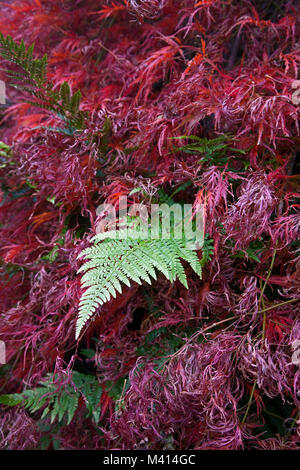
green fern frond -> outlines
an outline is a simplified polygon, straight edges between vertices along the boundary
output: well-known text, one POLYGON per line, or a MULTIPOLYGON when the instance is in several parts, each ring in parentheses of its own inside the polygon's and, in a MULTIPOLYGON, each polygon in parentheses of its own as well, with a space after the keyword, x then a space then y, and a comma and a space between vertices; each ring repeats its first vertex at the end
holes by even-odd
POLYGON ((232 153, 237 154, 244 154, 247 152, 244 150, 230 147, 230 143, 234 140, 233 136, 225 134, 213 139, 201 138, 197 136, 192 135, 188 136, 184 135, 183 136, 175 137, 172 139, 183 140, 181 139, 187 140, 187 144, 173 149, 176 152, 184 152, 190 154, 199 154, 201 157, 201 161, 210 163, 216 165, 223 165, 228 163, 228 158, 232 153))
POLYGON ((214 253, 214 242, 211 238, 210 240, 207 234, 206 234, 204 238, 204 242, 202 247, 201 249, 202 253, 202 257, 200 261, 201 266, 203 267, 212 257, 214 253))
POLYGON ((0 54, 4 59, 16 64, 22 69, 22 74, 9 70, 6 75, 15 81, 24 82, 24 85, 11 83, 11 85, 35 97, 37 101, 26 101, 30 104, 40 107, 56 114, 67 122, 68 126, 77 129, 81 129, 87 114, 79 109, 80 105, 81 93, 79 89, 72 95, 70 87, 67 82, 63 82, 59 90, 54 91, 54 84, 47 80, 47 70, 48 60, 46 55, 41 59, 33 59, 34 43, 26 49, 23 39, 19 45, 10 36, 4 37, 0 31, 0 54))
POLYGON ((46 54, 42 59, 33 59, 34 43, 27 49, 26 48, 23 39, 19 45, 9 36, 5 38, 0 31, 0 55, 5 59, 20 66, 24 71, 26 78, 31 80, 33 83, 39 87, 44 87, 46 80, 46 75, 48 59, 46 54))
POLYGON ((82 397, 86 406, 88 414, 97 422, 100 414, 99 401, 101 396, 102 390, 96 378, 73 370, 71 383, 61 386, 55 381, 56 377, 49 373, 45 379, 40 382, 40 386, 33 389, 26 390, 19 394, 0 395, 0 403, 9 406, 21 405, 30 412, 35 412, 44 408, 41 417, 43 419, 50 414, 50 420, 52 424, 55 420, 62 423, 65 418, 66 423, 70 424, 79 405, 79 398, 82 397))
POLYGON ((107 302, 113 297, 122 292, 122 283, 130 287, 133 281, 140 284, 145 280, 149 285, 156 276, 156 271, 162 272, 169 281, 173 282, 177 279, 188 289, 188 285, 185 271, 181 261, 186 261, 201 278, 202 264, 195 251, 189 248, 186 240, 173 238, 167 239, 144 239, 136 238, 136 232, 130 229, 122 229, 96 235, 93 239, 94 245, 82 251, 78 257, 84 259, 85 263, 80 268, 78 272, 83 274, 81 281, 82 288, 87 290, 81 296, 79 307, 79 313, 76 328, 76 338, 77 340, 83 328, 99 307, 107 302))
POLYGON ((4 143, 5 142, 0 141, 0 168, 4 168, 8 166, 8 165, 12 165, 14 164, 12 160, 12 152, 10 147, 4 143))

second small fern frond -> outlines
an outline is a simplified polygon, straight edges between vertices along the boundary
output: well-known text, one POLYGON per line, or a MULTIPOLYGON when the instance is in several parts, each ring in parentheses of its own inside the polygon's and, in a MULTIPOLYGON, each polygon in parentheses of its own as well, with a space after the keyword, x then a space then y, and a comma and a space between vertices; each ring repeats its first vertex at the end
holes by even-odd
POLYGON ((7 71, 7 75, 18 84, 12 84, 14 87, 22 90, 34 97, 32 101, 26 101, 30 104, 47 110, 53 112, 65 121, 69 128, 81 129, 87 114, 79 109, 81 96, 80 89, 72 94, 69 84, 64 81, 58 90, 55 89, 54 84, 47 79, 47 68, 48 60, 46 55, 41 59, 33 59, 34 43, 26 49, 23 39, 19 45, 10 36, 4 37, 0 31, 0 54, 4 59, 17 65, 22 69, 22 73, 17 73, 11 70, 7 71))

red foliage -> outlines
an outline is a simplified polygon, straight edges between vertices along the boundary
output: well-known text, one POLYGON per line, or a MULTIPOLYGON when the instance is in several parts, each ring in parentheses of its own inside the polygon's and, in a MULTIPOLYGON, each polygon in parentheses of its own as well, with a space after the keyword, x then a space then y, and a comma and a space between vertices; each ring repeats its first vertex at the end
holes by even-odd
MULTIPOLYGON (((80 87, 83 96, 81 107, 89 116, 82 130, 62 133, 62 117, 22 102, 26 94, 8 87, 8 106, 2 108, 1 139, 12 148, 12 165, 0 165, 0 339, 7 343, 8 376, 0 376, 2 393, 21 392, 25 386, 34 386, 61 361, 92 369, 103 388, 101 421, 98 428, 79 411, 71 424, 51 433, 66 448, 156 448, 197 449, 299 448, 299 435, 293 420, 299 407, 299 366, 291 363, 293 341, 300 339, 299 316, 299 175, 299 107, 292 99, 299 61, 299 19, 296 0, 286 2, 217 0, 198 1, 184 0, 64 0, 8 0, 0 6, 0 32, 28 45, 35 41, 35 56, 49 55, 48 77, 58 88, 66 79, 74 92, 80 87), (74 330, 80 293, 77 256, 95 233, 98 205, 106 201, 117 203, 119 195, 128 195, 134 187, 142 187, 150 198, 160 190, 170 194, 187 180, 192 184, 173 198, 206 206, 206 231, 214 242, 214 256, 204 269, 202 282, 190 275, 189 290, 161 279, 151 287, 132 287, 105 306, 87 330, 80 344, 75 343, 74 330), (141 349, 149 332, 159 332, 162 327, 187 336, 197 333, 159 370, 155 361, 163 351, 163 340, 158 337, 160 352, 141 360, 141 349), (207 159, 201 152, 189 154, 179 147, 185 143, 171 138, 190 134, 209 139, 224 135, 231 137, 225 163, 207 159), (285 407, 282 416, 286 433, 260 434, 262 426, 267 425, 270 400, 285 407), (130 384, 122 395, 124 407, 117 408, 114 386, 128 376, 130 384), (83 358, 82 349, 94 347, 96 337, 95 355, 89 360, 83 358), (245 411, 253 388, 254 403, 245 411)), ((41 435, 35 420, 24 411, 1 409, 2 430, 0 448, 36 448, 41 435)), ((141 193, 135 193, 129 203, 139 200, 141 193)))

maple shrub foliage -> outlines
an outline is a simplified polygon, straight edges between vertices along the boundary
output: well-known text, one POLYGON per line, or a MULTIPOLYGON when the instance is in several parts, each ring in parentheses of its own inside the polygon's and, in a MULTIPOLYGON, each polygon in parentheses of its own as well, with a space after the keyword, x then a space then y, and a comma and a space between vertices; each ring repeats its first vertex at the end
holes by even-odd
MULTIPOLYGON (((6 103, 0 106, 0 338, 6 346, 6 362, 0 365, 0 449, 300 449, 300 354, 300 350, 299 153, 299 96, 294 82, 298 79, 300 19, 297 0, 7 0, 0 3, 0 50, 1 78, 6 84, 6 103), (152 257, 140 261, 140 246, 126 245, 126 253, 137 271, 117 271, 125 246, 93 244, 99 217, 96 207, 107 202, 117 207, 121 196, 127 196, 128 207, 135 203, 192 204, 195 211, 202 205, 205 215, 205 243, 192 257, 183 247, 152 246, 152 257), (91 281, 89 266, 107 281, 95 303, 85 292, 84 276, 91 281), (111 272, 100 252, 119 260, 111 272), (84 265, 82 254, 97 253, 98 257, 84 265), (79 311, 85 314, 78 328, 79 311)), ((98 295, 92 283, 89 293, 98 295)))

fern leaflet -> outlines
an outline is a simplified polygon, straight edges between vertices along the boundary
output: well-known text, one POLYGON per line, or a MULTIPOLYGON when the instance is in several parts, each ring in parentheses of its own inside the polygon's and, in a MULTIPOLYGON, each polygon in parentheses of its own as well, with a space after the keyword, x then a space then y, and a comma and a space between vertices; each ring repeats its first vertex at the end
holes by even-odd
POLYGON ((99 401, 101 396, 102 390, 96 378, 73 370, 70 383, 61 385, 57 382, 55 377, 50 373, 40 382, 40 386, 33 389, 26 390, 19 394, 0 395, 0 403, 9 406, 21 405, 32 413, 41 410, 43 407, 42 419, 49 415, 52 424, 56 418, 60 423, 66 418, 67 424, 70 424, 79 405, 79 397, 83 398, 89 417, 90 415, 98 423, 100 412, 99 401))
POLYGON ((0 31, 0 56, 20 67, 23 73, 17 73, 11 70, 7 71, 7 75, 15 81, 24 83, 22 84, 13 84, 14 87, 22 90, 33 96, 35 100, 26 102, 31 104, 53 112, 66 122, 69 128, 81 129, 87 114, 79 109, 81 96, 80 89, 72 95, 70 87, 67 82, 63 82, 59 90, 54 90, 54 84, 47 79, 47 68, 48 60, 46 55, 41 59, 33 59, 34 43, 27 50, 26 48, 23 39, 19 45, 9 36, 5 38, 0 31))

